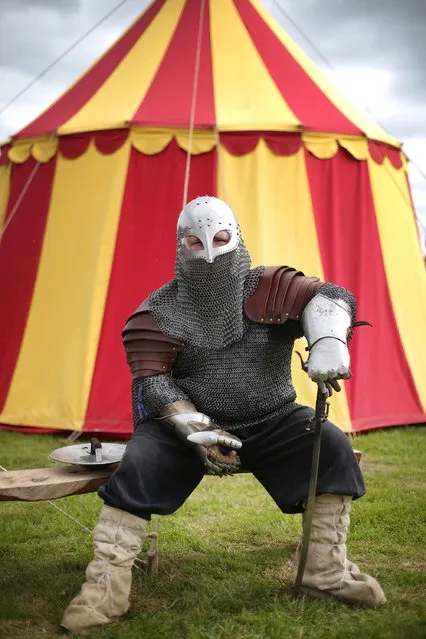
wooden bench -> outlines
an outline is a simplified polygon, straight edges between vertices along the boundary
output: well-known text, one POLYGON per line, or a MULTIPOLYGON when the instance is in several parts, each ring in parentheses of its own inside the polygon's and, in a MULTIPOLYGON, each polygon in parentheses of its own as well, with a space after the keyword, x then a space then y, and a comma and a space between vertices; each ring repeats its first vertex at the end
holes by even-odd
POLYGON ((44 501, 57 499, 68 496, 94 492, 107 481, 117 466, 115 464, 101 469, 87 469, 82 467, 71 465, 45 468, 0 472, 0 501, 44 501))
MULTIPOLYGON (((73 465, 34 469, 20 470, 5 472, 0 472, 0 501, 45 501, 57 499, 69 496, 94 492, 107 481, 117 467, 117 463, 100 469, 88 469, 84 467, 73 465)), ((361 458, 361 452, 354 449, 354 453, 359 463, 361 458)), ((246 473, 250 471, 241 469, 238 473, 246 473)))

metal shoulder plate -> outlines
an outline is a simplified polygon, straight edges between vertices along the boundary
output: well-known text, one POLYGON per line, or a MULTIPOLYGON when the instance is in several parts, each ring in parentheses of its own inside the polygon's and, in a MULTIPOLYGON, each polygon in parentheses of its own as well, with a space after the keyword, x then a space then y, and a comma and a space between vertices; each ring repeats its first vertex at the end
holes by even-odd
POLYGON ((269 324, 283 324, 288 320, 299 320, 305 307, 323 284, 317 277, 306 277, 302 272, 287 266, 273 266, 264 268, 257 287, 253 293, 246 298, 244 306, 245 315, 251 320, 255 322, 269 324))
POLYGON ((123 342, 133 379, 146 377, 158 374, 170 374, 178 353, 182 350, 184 345, 182 341, 164 335, 156 321, 149 311, 146 299, 129 318, 122 332, 123 342))

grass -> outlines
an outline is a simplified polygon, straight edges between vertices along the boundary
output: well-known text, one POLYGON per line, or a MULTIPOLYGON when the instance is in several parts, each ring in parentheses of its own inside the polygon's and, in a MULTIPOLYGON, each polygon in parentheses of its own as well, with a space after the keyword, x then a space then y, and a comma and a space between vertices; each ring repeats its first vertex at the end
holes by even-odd
MULTIPOLYGON (((386 430, 356 437, 352 444, 363 452, 362 466, 368 489, 367 495, 353 505, 348 555, 363 569, 378 578, 390 601, 383 609, 373 610, 350 607, 335 601, 320 602, 303 598, 295 600, 291 597, 293 555, 301 528, 301 516, 283 516, 251 474, 223 479, 207 477, 180 510, 172 516, 159 518, 160 566, 157 576, 134 570, 131 611, 119 621, 93 634, 99 638, 222 639, 328 638, 418 639, 426 637, 426 520, 425 465, 426 429, 420 426, 386 430)), ((91 535, 46 503, 0 502, 0 638, 51 639, 63 636, 59 624, 63 610, 81 585, 85 568, 91 557, 91 535)), ((47 453, 62 445, 60 436, 32 435, 0 431, 0 464, 9 470, 53 465, 47 453)), ((95 493, 58 500, 54 502, 91 529, 95 526, 101 502, 95 493)))

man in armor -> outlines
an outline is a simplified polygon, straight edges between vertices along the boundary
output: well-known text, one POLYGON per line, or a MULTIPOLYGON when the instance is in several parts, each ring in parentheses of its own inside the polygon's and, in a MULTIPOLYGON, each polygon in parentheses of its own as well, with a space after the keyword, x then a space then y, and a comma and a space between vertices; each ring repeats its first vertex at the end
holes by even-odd
MULTIPOLYGON (((132 565, 140 550, 148 522, 153 514, 166 515, 178 510, 206 474, 221 476, 237 472, 241 467, 253 473, 284 513, 304 513, 308 496, 314 432, 307 427, 314 410, 297 404, 291 377, 291 359, 295 339, 304 335, 308 343, 307 373, 314 382, 339 389, 338 380, 350 377, 350 359, 347 345, 355 321, 356 303, 352 293, 286 266, 250 268, 250 257, 231 208, 217 197, 198 197, 185 206, 178 219, 175 278, 151 294, 130 317, 122 333, 132 377, 132 398, 135 430, 118 468, 98 493, 104 502, 94 534, 95 556, 87 568, 85 584, 66 610, 61 624, 67 629, 83 634, 118 618, 128 610, 132 565)), ((317 597, 336 597, 351 603, 375 606, 385 603, 385 596, 377 581, 364 573, 345 556, 351 501, 365 494, 363 477, 347 436, 327 420, 323 426, 317 487, 307 561, 302 582, 302 592, 317 597)), ((300 556, 300 543, 296 553, 296 570, 300 556)))

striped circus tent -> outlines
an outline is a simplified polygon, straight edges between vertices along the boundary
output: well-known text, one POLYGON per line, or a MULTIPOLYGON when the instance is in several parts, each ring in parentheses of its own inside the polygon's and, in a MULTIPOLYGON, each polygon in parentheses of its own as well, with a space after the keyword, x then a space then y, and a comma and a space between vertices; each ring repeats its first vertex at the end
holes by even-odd
MULTIPOLYGON (((150 292, 173 276, 176 220, 184 201, 205 193, 225 198, 236 212, 254 264, 288 264, 351 289, 359 301, 358 319, 371 321, 373 328, 358 328, 351 345, 353 376, 332 399, 331 418, 345 431, 361 431, 385 426, 426 421, 426 344, 426 276, 407 179, 407 164, 399 142, 346 100, 256 0, 155 0, 124 34, 73 86, 42 114, 4 145, 0 178, 0 226, 4 225, 0 248, 0 344, 0 422, 8 428, 30 427, 123 434, 132 432, 130 379, 120 335, 126 318, 150 292)), ((295 356, 294 371, 299 401, 313 405, 316 388, 302 372, 295 356)))

